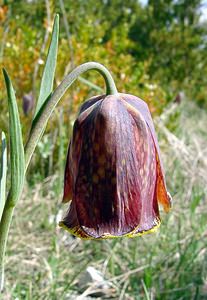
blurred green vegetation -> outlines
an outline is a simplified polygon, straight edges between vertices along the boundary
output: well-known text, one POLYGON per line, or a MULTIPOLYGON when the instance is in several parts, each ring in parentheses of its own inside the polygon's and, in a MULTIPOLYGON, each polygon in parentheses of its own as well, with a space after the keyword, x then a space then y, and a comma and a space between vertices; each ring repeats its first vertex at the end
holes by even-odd
MULTIPOLYGON (((55 111, 46 132, 38 146, 30 167, 24 194, 16 212, 9 243, 6 271, 7 277, 5 299, 76 299, 85 289, 79 287, 79 274, 91 265, 102 272, 104 276, 112 285, 111 292, 102 295, 100 299, 207 299, 206 209, 207 189, 206 171, 207 143, 206 131, 207 125, 207 95, 206 91, 207 81, 207 23, 199 18, 204 0, 149 0, 146 5, 134 0, 55 0, 26 0, 6 0, 0 2, 0 64, 7 69, 15 88, 20 110, 24 140, 26 141, 33 111, 24 114, 22 107, 24 96, 29 93, 36 102, 44 63, 50 38, 54 13, 60 13, 60 33, 58 59, 55 81, 56 86, 74 66, 87 61, 96 61, 105 65, 112 73, 119 91, 137 95, 148 103, 155 120, 167 175, 167 182, 174 199, 174 207, 169 216, 163 216, 163 224, 158 234, 130 240, 89 242, 83 242, 57 229, 57 220, 63 208, 59 205, 62 195, 65 158, 72 125, 80 104, 86 99, 101 92, 79 80, 74 84, 55 111)), ((5 87, 2 74, 0 74, 0 128, 7 132, 8 118, 5 87)), ((100 88, 104 88, 103 79, 95 72, 89 72, 83 77, 100 88)))
MULTIPOLYGON (((184 0, 175 1, 151 0, 145 5, 133 0, 124 1, 120 0, 107 1, 101 0, 76 0, 38 1, 4 0, 0 10, 0 62, 8 71, 13 80, 20 108, 25 94, 32 93, 32 97, 36 102, 43 67, 51 33, 54 13, 60 13, 60 33, 59 48, 55 84, 59 83, 63 78, 74 66, 87 61, 97 61, 105 65, 112 72, 119 91, 133 94, 138 96, 146 101, 154 115, 161 113, 166 105, 175 100, 179 93, 184 93, 188 99, 197 103, 202 107, 207 108, 206 90, 207 72, 207 58, 206 54, 207 42, 206 35, 207 31, 206 22, 200 22, 201 9, 203 1, 194 0, 190 1, 184 0)), ((68 131, 80 104, 87 98, 100 92, 82 82, 77 81, 64 98, 54 120, 49 125, 56 129, 59 123, 57 114, 61 113, 68 131)), ((0 117, 0 126, 3 130, 7 131, 7 110, 5 98, 5 88, 2 75, 0 73, 0 108, 2 113, 0 117)), ((103 88, 103 79, 95 72, 90 72, 84 77, 99 87, 103 88)), ((21 112, 24 136, 26 141, 32 112, 26 116, 21 112)), ((53 150, 56 157, 59 151, 56 146, 53 150)), ((52 165, 56 166, 57 158, 55 158, 52 165)), ((55 169, 48 168, 52 173, 55 169)))
MULTIPOLYGON (((124 2, 120 0, 108 1, 81 0, 73 1, 24 1, 18 0, 16 1, 4 1, 5 5, 2 6, 0 19, 1 25, 0 33, 1 41, 1 60, 15 80, 17 91, 17 95, 21 98, 23 94, 32 90, 37 92, 48 41, 47 33, 51 31, 53 16, 55 12, 59 13, 61 21, 60 36, 60 43, 56 81, 62 80, 68 62, 73 66, 89 60, 99 61, 106 65, 114 74, 119 90, 137 94, 145 98, 153 109, 160 111, 167 102, 173 99, 180 90, 185 91, 195 101, 206 105, 205 95, 207 59, 205 54, 207 45, 206 38, 206 23, 199 21, 201 1, 195 0, 190 1, 152 0, 145 6, 141 5, 138 1, 131 0, 124 2), (39 63, 38 77, 34 78, 34 68, 39 63), (60 6, 60 2, 64 3, 65 16, 60 6), (67 25, 65 25, 64 16, 67 20, 67 25), (40 57, 41 47, 43 51, 40 57)), ((82 102, 88 94, 89 90, 79 84, 79 87, 74 88, 75 104, 82 102)), ((90 73, 87 77, 98 85, 103 86, 100 77, 90 73)), ((3 90, 3 82, 1 81, 1 90, 3 90)), ((69 64, 68 72, 71 69, 69 64)))

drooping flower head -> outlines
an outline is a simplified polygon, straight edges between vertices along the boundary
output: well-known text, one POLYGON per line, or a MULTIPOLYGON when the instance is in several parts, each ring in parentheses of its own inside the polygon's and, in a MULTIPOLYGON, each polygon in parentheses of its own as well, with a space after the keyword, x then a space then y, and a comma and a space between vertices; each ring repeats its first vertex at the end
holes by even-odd
POLYGON ((63 202, 70 202, 70 206, 67 214, 60 225, 75 235, 84 238, 92 239, 125 236, 133 237, 148 232, 154 231, 160 225, 158 202, 162 204, 166 212, 170 207, 170 197, 167 192, 158 143, 150 112, 146 103, 135 96, 123 94, 101 96, 90 99, 83 104, 74 125, 72 137, 69 146, 65 174, 65 181, 63 202))

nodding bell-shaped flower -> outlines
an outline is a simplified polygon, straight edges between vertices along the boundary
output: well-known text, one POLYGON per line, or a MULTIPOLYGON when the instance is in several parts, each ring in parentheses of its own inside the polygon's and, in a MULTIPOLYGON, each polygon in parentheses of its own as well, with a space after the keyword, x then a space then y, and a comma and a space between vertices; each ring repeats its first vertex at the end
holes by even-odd
POLYGON ((99 96, 86 101, 82 106, 79 114, 74 124, 73 133, 69 146, 67 161, 65 171, 64 193, 63 202, 71 202, 67 215, 59 225, 79 237, 89 239, 96 239, 126 236, 132 237, 154 231, 160 224, 158 202, 162 204, 165 211, 169 211, 171 203, 170 196, 167 192, 157 139, 150 112, 146 103, 135 96, 124 94, 99 96))

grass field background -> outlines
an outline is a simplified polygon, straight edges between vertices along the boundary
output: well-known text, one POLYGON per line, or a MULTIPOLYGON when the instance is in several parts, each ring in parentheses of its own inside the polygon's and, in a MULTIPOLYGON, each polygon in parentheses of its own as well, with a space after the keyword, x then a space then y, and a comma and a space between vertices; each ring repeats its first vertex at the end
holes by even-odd
MULTIPOLYGON (((64 300, 105 299, 130 300, 207 300, 207 92, 207 20, 205 12, 207 5, 206 0, 152 0, 146 1, 124 0, 41 0, 20 0, 16 1, 4 0, 0 2, 0 68, 4 67, 10 76, 15 89, 21 122, 24 142, 27 140, 39 92, 40 83, 50 41, 54 16, 57 12, 60 17, 60 29, 58 55, 54 84, 54 88, 58 86, 66 74, 80 64, 90 61, 97 61, 109 69, 120 92, 133 94, 145 100, 150 108, 158 135, 167 182, 167 187, 173 198, 172 210, 167 215, 161 210, 162 223, 157 232, 132 239, 127 238, 97 241, 81 241, 58 227, 58 223, 67 211, 68 206, 62 204, 64 168, 72 126, 80 106, 86 99, 104 92, 104 82, 100 75, 93 71, 86 74, 71 87, 55 110, 50 120, 45 133, 38 145, 28 171, 23 194, 16 208, 9 236, 5 270, 5 289, 0 299, 7 300, 64 300), (28 110, 24 108, 25 100, 29 101, 28 110)), ((6 89, 3 77, 0 71, 0 130, 5 132, 8 140, 9 125, 6 89)))
POLYGON ((60 205, 62 192, 59 191, 58 174, 45 178, 39 183, 35 184, 33 188, 26 186, 21 200, 16 210, 9 241, 6 263, 6 291, 4 299, 26 299, 30 300, 51 299, 120 299, 207 299, 207 233, 206 229, 207 209, 206 205, 207 189, 206 175, 207 159, 207 141, 206 137, 207 119, 207 114, 189 101, 179 104, 171 104, 155 121, 165 167, 168 187, 173 197, 173 206, 171 212, 167 215, 162 212, 162 224, 157 233, 131 239, 124 238, 112 240, 94 241, 84 241, 74 238, 70 234, 59 228, 57 224, 61 217, 67 209, 67 205, 60 205), (98 274, 93 281, 87 275, 87 267, 92 267, 99 271, 103 281, 97 281, 98 274))

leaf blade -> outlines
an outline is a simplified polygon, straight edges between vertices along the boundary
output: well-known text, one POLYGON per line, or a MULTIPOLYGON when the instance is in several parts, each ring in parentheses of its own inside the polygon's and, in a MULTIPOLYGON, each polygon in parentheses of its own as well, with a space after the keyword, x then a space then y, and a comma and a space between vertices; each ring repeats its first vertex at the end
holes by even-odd
POLYGON ((7 146, 6 137, 3 131, 2 130, 1 143, 1 148, 0 167, 0 222, 1 220, 5 204, 6 196, 6 186, 7 168, 7 146))
POLYGON ((10 152, 11 174, 11 205, 15 205, 21 193, 23 187, 24 179, 25 168, 24 151, 21 127, 18 109, 14 90, 10 79, 5 69, 3 69, 3 72, 6 85, 8 98, 9 118, 9 125, 10 147, 10 152))
POLYGON ((56 15, 54 21, 52 35, 50 44, 48 52, 44 69, 40 87, 40 91, 38 99, 34 116, 33 120, 34 119, 40 110, 46 99, 51 95, 53 87, 53 83, 55 74, 56 63, 57 59, 58 41, 59 31, 59 15, 56 15))

